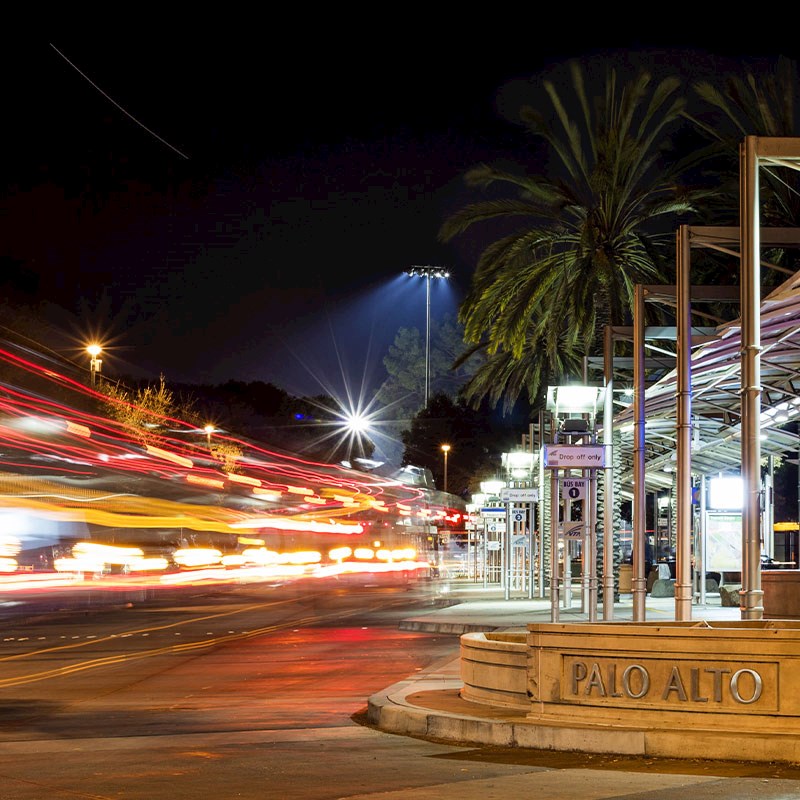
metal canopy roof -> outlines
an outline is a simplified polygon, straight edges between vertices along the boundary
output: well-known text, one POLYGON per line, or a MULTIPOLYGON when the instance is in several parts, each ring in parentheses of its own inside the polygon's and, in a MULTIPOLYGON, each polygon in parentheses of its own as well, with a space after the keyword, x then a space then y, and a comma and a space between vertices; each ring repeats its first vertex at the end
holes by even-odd
MULTIPOLYGON (((741 464, 741 320, 736 320, 719 326, 716 337, 696 347, 691 354, 692 416, 692 474, 703 475, 739 471, 741 464)), ((796 460, 800 451, 800 437, 785 427, 800 417, 800 272, 796 272, 761 301, 761 456, 787 456, 796 460)), ((677 440, 677 368, 673 368, 644 391, 646 486, 649 491, 672 487, 677 440)), ((621 488, 631 485, 633 474, 633 435, 634 409, 632 400, 614 418, 614 428, 622 433, 622 461, 621 488)), ((790 243, 781 229, 783 244, 790 243)), ((794 244, 800 235, 793 228, 794 244)))

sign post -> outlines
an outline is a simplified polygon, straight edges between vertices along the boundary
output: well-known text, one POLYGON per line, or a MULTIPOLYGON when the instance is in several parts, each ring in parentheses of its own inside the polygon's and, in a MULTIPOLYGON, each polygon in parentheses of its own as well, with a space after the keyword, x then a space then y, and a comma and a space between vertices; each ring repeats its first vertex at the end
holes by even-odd
POLYGON ((551 543, 550 568, 551 572, 550 583, 551 615, 551 622, 559 622, 559 599, 560 595, 559 586, 559 538, 557 530, 559 518, 559 502, 558 485, 559 471, 556 467, 551 473, 551 543))
MULTIPOLYGON (((569 567, 569 555, 570 541, 583 539, 583 606, 589 605, 588 612, 590 621, 596 621, 596 582, 595 559, 596 540, 593 533, 596 510, 593 506, 596 502, 595 473, 596 469, 605 469, 611 462, 611 446, 606 444, 564 444, 555 443, 543 445, 544 466, 551 471, 551 621, 557 622, 559 618, 560 589, 559 584, 559 541, 563 542, 565 572, 569 567), (563 527, 559 525, 559 501, 563 498, 568 507, 573 502, 582 501, 583 508, 582 521, 573 523, 569 519, 569 515, 565 513, 563 527), (560 471, 581 470, 582 478, 563 477, 559 483, 560 471)), ((570 586, 565 574, 565 586, 570 586)))

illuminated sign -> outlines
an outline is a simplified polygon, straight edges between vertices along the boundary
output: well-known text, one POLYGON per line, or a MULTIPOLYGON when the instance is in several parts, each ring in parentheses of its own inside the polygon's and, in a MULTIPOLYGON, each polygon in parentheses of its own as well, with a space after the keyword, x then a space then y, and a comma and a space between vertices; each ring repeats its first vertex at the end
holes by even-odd
POLYGON ((554 469, 590 469, 605 468, 607 461, 606 451, 608 446, 604 445, 574 445, 544 444, 544 459, 546 468, 554 469))
POLYGON ((521 502, 539 502, 539 492, 537 488, 501 488, 499 495, 501 500, 521 502))

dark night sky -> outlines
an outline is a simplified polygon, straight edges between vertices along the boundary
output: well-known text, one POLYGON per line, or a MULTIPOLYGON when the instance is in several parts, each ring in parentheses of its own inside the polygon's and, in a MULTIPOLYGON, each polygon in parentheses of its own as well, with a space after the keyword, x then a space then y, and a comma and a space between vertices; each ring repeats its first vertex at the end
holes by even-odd
POLYGON ((105 370, 176 382, 270 381, 295 394, 315 394, 341 382, 341 373, 374 387, 383 377, 382 357, 400 325, 425 328, 425 283, 402 275, 413 264, 449 265, 455 280, 432 291, 432 316, 455 311, 475 264, 477 246, 437 244, 436 234, 445 216, 471 199, 460 178, 475 162, 530 161, 533 152, 523 133, 505 118, 518 108, 522 85, 536 91, 541 73, 570 58, 607 55, 624 65, 640 50, 654 67, 677 60, 689 80, 713 63, 710 57, 790 54, 774 40, 739 47, 717 35, 718 46, 684 53, 702 35, 644 40, 619 35, 599 49, 587 35, 562 37, 522 29, 492 38, 476 19, 471 37, 442 37, 427 28, 386 31, 360 27, 345 35, 318 25, 313 35, 295 30, 225 37, 68 37, 9 46, 4 50, 6 151, 2 222, 3 294, 9 298, 56 303, 76 315, 65 326, 64 354, 81 359, 79 346, 95 332, 108 346, 105 370))

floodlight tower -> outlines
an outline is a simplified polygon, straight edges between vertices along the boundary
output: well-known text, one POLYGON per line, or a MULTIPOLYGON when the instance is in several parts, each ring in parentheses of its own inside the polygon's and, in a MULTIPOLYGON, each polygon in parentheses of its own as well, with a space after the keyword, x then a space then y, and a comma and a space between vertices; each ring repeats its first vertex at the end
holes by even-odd
POLYGON ((425 375, 424 406, 427 407, 429 397, 430 375, 430 283, 432 278, 450 278, 450 273, 446 268, 433 266, 413 266, 406 271, 408 275, 413 276, 424 277, 426 281, 426 336, 425 359, 425 375))

